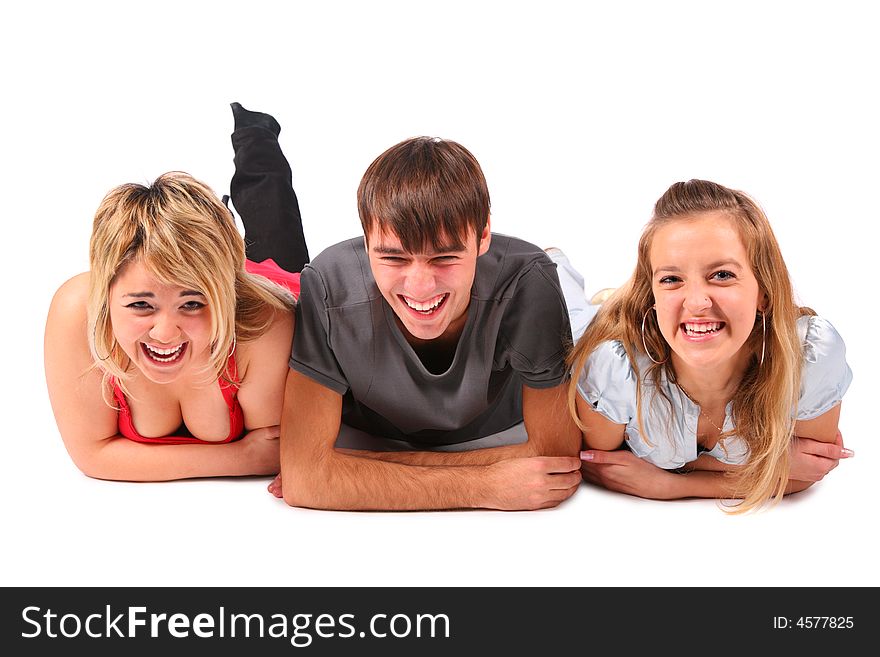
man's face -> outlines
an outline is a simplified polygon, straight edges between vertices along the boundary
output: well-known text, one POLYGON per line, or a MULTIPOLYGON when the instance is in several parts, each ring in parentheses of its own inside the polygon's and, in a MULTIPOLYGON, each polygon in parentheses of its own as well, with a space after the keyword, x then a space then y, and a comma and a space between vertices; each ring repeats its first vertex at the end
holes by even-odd
POLYGON ((490 241, 490 230, 487 222, 478 246, 476 235, 470 231, 462 248, 451 247, 419 253, 410 253, 404 250, 398 237, 391 232, 383 233, 375 226, 367 237, 367 248, 371 269, 379 290, 396 315, 408 336, 417 340, 434 340, 441 337, 456 339, 463 327, 475 274, 477 258, 488 250, 490 241))

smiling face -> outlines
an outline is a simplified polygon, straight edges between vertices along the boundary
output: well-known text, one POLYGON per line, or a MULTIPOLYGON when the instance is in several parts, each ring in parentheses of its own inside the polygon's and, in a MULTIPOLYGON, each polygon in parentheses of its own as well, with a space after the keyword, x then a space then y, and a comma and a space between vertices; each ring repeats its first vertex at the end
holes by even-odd
POLYGON ((131 361, 148 380, 161 384, 173 382, 187 372, 193 371, 193 363, 198 369, 206 366, 210 355, 211 335, 211 316, 206 297, 198 291, 164 284, 157 280, 139 260, 128 264, 118 273, 110 290, 110 319, 115 339, 131 361))
POLYGON ((431 249, 424 253, 410 253, 403 248, 399 238, 391 232, 382 232, 375 226, 368 236, 367 248, 371 269, 379 290, 396 315, 410 343, 441 338, 455 340, 463 328, 475 274, 477 258, 489 249, 490 233, 487 223, 478 243, 475 235, 471 230, 461 247, 431 249))
POLYGON ((672 350, 673 363, 679 373, 688 368, 706 371, 721 371, 745 362, 749 355, 744 346, 755 325, 757 311, 762 307, 764 296, 752 271, 747 251, 732 219, 720 212, 707 212, 676 219, 655 231, 650 248, 653 292, 660 331, 672 350))

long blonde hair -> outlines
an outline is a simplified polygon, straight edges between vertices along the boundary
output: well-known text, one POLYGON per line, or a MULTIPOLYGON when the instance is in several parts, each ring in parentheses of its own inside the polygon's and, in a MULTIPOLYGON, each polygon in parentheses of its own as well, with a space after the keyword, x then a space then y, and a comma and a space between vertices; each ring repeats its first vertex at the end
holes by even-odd
MULTIPOLYGON (((605 301, 594 319, 569 355, 568 362, 573 374, 569 389, 569 409, 581 429, 586 430, 577 413, 578 378, 590 354, 603 342, 616 339, 622 343, 636 376, 637 388, 637 421, 644 436, 642 417, 642 375, 639 371, 636 356, 644 353, 642 323, 645 313, 653 304, 650 247, 657 230, 685 216, 709 212, 720 212, 734 222, 747 252, 752 271, 766 299, 763 319, 766 324, 766 342, 764 346, 764 327, 760 314, 744 346, 751 354, 746 370, 732 401, 735 432, 749 446, 749 459, 741 469, 729 475, 741 501, 732 507, 737 514, 755 509, 771 500, 777 501, 783 496, 789 476, 789 449, 794 429, 793 410, 797 406, 803 355, 796 324, 798 317, 813 311, 796 305, 789 274, 767 217, 754 200, 742 192, 709 181, 691 180, 673 184, 655 204, 653 215, 640 237, 636 268, 630 279, 605 301), (765 360, 760 362, 763 347, 765 360)), ((653 381, 655 390, 661 390, 660 381, 663 371, 672 382, 676 376, 669 365, 670 347, 663 337, 655 320, 645 321, 644 342, 651 357, 661 362, 650 365, 644 375, 653 381)))
POLYGON ((167 172, 150 185, 126 184, 116 187, 105 196, 95 215, 90 243, 90 278, 88 302, 88 340, 95 365, 103 370, 105 385, 112 376, 124 391, 130 361, 114 337, 109 310, 110 290, 118 273, 129 263, 139 261, 162 283, 200 291, 207 298, 211 319, 211 349, 206 375, 215 378, 228 377, 226 370, 229 354, 236 341, 246 342, 262 335, 271 324, 273 311, 290 311, 294 300, 287 291, 262 277, 245 272, 245 247, 231 214, 207 185, 182 172, 167 172))

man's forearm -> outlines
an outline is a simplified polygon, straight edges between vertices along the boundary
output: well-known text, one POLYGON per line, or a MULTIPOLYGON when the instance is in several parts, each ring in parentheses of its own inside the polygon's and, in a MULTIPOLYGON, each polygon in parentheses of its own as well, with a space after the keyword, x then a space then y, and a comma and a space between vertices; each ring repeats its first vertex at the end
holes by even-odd
POLYGON ((490 486, 486 483, 486 467, 476 465, 455 467, 408 465, 336 452, 315 463, 308 464, 286 463, 282 457, 282 475, 284 499, 291 505, 322 509, 351 510, 426 510, 491 507, 490 486))
POLYGON ((352 510, 407 510, 468 508, 490 506, 489 488, 485 471, 488 466, 432 467, 402 464, 361 457, 335 449, 333 445, 339 433, 342 404, 342 396, 292 369, 287 380, 281 426, 280 449, 283 498, 289 505, 323 509, 352 510))
MULTIPOLYGON (((486 448, 455 452, 425 451, 381 451, 346 449, 337 449, 338 452, 367 459, 374 459, 388 462, 418 466, 438 466, 443 467, 476 466, 488 465, 509 458, 524 457, 541 455, 535 448, 534 443, 525 442, 519 444, 486 448)), ((549 453, 545 455, 558 455, 549 453)))

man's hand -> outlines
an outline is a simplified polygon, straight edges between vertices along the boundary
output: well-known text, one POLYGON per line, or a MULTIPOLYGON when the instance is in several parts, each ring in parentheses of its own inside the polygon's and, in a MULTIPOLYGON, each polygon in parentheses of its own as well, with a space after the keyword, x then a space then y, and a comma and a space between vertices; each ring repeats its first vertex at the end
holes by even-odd
POLYGON ((524 457, 508 459, 486 466, 488 486, 486 507, 503 510, 530 510, 554 507, 572 495, 580 485, 581 479, 579 470, 580 460, 576 457, 524 457))
POLYGON ((676 485, 682 475, 666 471, 638 457, 628 450, 605 451, 597 450, 589 450, 581 452, 582 465, 581 470, 585 481, 611 490, 649 499, 677 499, 676 485))
POLYGON ((811 439, 795 437, 791 445, 791 461, 789 479, 806 482, 818 482, 839 464, 840 459, 854 456, 853 451, 843 447, 842 434, 838 431, 836 440, 833 444, 811 439))

